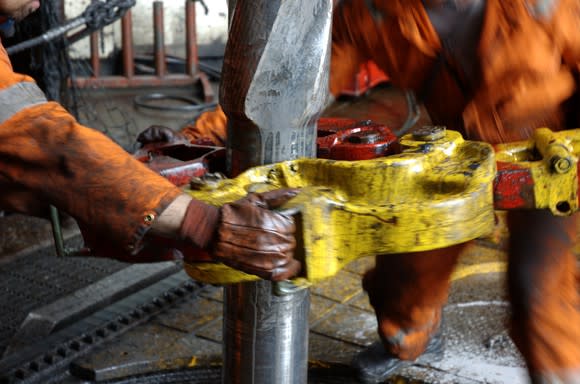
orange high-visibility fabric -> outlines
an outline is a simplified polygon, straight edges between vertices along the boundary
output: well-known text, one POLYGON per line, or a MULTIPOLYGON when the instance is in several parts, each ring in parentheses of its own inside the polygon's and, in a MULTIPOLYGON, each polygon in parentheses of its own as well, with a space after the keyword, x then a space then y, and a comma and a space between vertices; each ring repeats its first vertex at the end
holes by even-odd
POLYGON ((207 139, 217 146, 225 146, 227 134, 227 118, 220 105, 218 105, 215 110, 204 112, 196 119, 194 123, 183 127, 181 131, 189 140, 194 141, 200 139, 207 139))
MULTIPOLYGON (((508 213, 507 219, 510 232, 508 280, 512 309, 511 336, 525 358, 531 372, 541 374, 580 370, 580 302, 576 277, 577 261, 572 251, 577 234, 577 217, 555 217, 546 211, 515 211, 508 213)), ((576 371, 576 381, 580 377, 576 371)))
MULTIPOLYGON (((446 68, 433 79, 432 91, 424 97, 425 105, 433 121, 461 131, 470 139, 497 143, 528 138, 535 128, 546 125, 555 130, 577 126, 578 100, 578 74, 580 59, 580 1, 560 0, 549 14, 533 15, 534 1, 519 1, 487 0, 480 39, 477 43, 478 80, 467 95, 461 91, 446 68)), ((575 232, 575 218, 554 218, 547 212, 523 211, 509 214, 509 228, 512 233, 509 260, 509 282, 514 311, 512 325, 514 340, 524 357, 532 375, 580 379, 580 316, 578 310, 578 294, 575 283, 576 265, 571 249, 575 232)), ((370 12, 365 0, 351 0, 340 3, 335 13, 335 27, 342 33, 333 35, 333 44, 366 59, 371 59, 388 74, 393 84, 420 92, 441 49, 441 43, 430 22, 421 0, 374 0, 374 10, 370 12)), ((366 275, 364 285, 368 292, 379 322, 379 332, 387 348, 401 358, 414 359, 423 351, 447 296, 449 273, 456 257, 455 249, 400 256, 379 258, 376 267, 366 275), (406 280, 393 275, 393 269, 406 271, 406 280), (433 258, 432 272, 425 258, 433 258)))
MULTIPOLYGON (((180 194, 180 190, 136 160, 103 134, 80 125, 62 106, 52 101, 28 106, 17 112, 0 124, 0 209, 36 215, 46 215, 48 204, 52 204, 75 218, 83 228, 89 229, 95 241, 109 243, 129 254, 136 251, 142 238, 150 226, 150 218, 158 215, 180 194)), ((0 45, 0 95, 22 82, 33 84, 33 80, 26 76, 14 73, 6 51, 0 45)))
MULTIPOLYGON (((425 97, 425 105, 434 123, 443 124, 467 134, 470 139, 484 140, 492 143, 512 141, 527 137, 535 127, 545 124, 556 130, 563 128, 566 110, 561 106, 577 91, 574 76, 578 68, 579 45, 577 33, 579 3, 572 0, 560 0, 550 20, 538 19, 530 14, 527 2, 523 0, 511 1, 490 0, 486 2, 483 28, 480 40, 472 42, 477 45, 479 81, 472 89, 473 95, 466 100, 449 71, 443 69, 434 77, 430 92, 425 97)), ((371 59, 387 74, 394 85, 421 93, 441 50, 441 42, 429 19, 421 0, 374 0, 375 13, 371 14, 365 0, 352 0, 341 2, 335 10, 333 29, 333 50, 349 59, 332 61, 332 68, 347 66, 351 72, 362 61, 371 59)))
POLYGON ((423 352, 432 334, 437 331, 440 323, 442 307, 447 300, 451 274, 462 250, 466 245, 462 244, 450 247, 431 251, 402 254, 376 256, 376 267, 367 272, 363 279, 363 286, 369 295, 370 302, 374 309, 378 320, 379 335, 390 352, 402 359, 414 360, 423 352))

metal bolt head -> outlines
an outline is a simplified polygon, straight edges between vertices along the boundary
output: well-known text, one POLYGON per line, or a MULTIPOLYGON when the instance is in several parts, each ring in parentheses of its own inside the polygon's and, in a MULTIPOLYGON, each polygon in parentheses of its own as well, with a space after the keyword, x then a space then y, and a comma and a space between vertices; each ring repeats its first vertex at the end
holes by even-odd
POLYGON ((373 121, 369 119, 365 120, 358 121, 355 125, 357 127, 364 127, 369 126, 374 123, 373 122, 373 121))
POLYGON ((439 140, 445 137, 446 130, 445 126, 424 126, 412 133, 413 139, 417 141, 426 141, 426 142, 439 140))
POLYGON ((155 214, 151 213, 149 213, 144 216, 143 220, 145 224, 150 224, 154 221, 155 217, 155 214))
POLYGON ((380 140, 381 136, 380 132, 369 130, 371 131, 362 131, 354 133, 348 136, 347 141, 354 144, 372 144, 377 142, 380 140))
POLYGON ((564 174, 568 172, 572 169, 572 160, 566 157, 554 156, 551 160, 552 169, 557 173, 560 174, 564 174))
POLYGON ((189 188, 193 190, 215 190, 219 185, 221 181, 226 179, 225 175, 218 173, 207 173, 201 177, 191 177, 190 182, 189 188))

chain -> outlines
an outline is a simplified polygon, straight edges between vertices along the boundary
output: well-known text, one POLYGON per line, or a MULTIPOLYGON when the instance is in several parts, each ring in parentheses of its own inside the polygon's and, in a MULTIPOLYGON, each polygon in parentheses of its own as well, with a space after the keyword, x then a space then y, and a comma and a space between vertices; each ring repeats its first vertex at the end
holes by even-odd
POLYGON ((87 27, 92 31, 98 30, 106 26, 123 17, 128 10, 136 4, 136 0, 108 0, 106 1, 97 1, 90 4, 85 10, 82 15, 87 20, 86 23, 87 27))
POLYGON ((83 37, 112 23, 125 15, 126 12, 135 5, 136 0, 99 0, 90 4, 80 16, 74 18, 62 25, 47 31, 42 35, 7 48, 8 55, 11 55, 34 47, 57 39, 63 36, 68 32, 81 26, 86 24, 86 28, 74 34, 70 41, 71 43, 79 40, 83 37))
MULTIPOLYGON (((8 55, 11 55, 60 38, 68 32, 85 24, 86 28, 76 33, 69 39, 70 45, 93 32, 99 30, 108 25, 123 17, 127 11, 136 4, 136 0, 97 0, 89 5, 81 15, 72 19, 61 26, 57 27, 46 32, 42 35, 7 48, 8 55)), ((201 4, 207 16, 209 10, 204 0, 191 0, 201 4)))
POLYGON ((199 2, 202 7, 203 7, 205 15, 207 15, 209 13, 209 9, 204 0, 192 0, 195 2, 199 2))

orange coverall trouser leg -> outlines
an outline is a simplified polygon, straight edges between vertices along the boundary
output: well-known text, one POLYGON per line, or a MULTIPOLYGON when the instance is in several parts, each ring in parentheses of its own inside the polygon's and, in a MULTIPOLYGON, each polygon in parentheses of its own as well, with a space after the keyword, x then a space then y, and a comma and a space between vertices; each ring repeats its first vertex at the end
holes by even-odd
MULTIPOLYGON (((549 374, 561 378, 578 375, 580 366, 580 315, 576 276, 576 258, 572 252, 577 228, 576 217, 555 217, 548 211, 514 211, 507 214, 510 233, 508 282, 513 309, 512 316, 512 337, 525 359, 532 376, 549 374)), ((429 339, 436 330, 440 319, 441 310, 447 299, 450 276, 463 245, 444 249, 417 253, 377 256, 376 266, 366 274, 363 284, 377 315, 379 333, 387 350, 402 359, 413 360, 423 352, 429 339)))
POLYGON ((375 310, 378 322, 379 335, 388 351, 401 359, 414 360, 423 352, 431 336, 439 328, 442 307, 447 300, 450 282, 450 276, 465 244, 431 251, 390 255, 380 255, 376 257, 376 266, 365 274, 362 287, 368 292, 371 304, 375 310))
POLYGON ((577 233, 577 217, 553 217, 549 211, 514 211, 508 213, 508 224, 510 232, 508 284, 512 308, 511 335, 523 356, 532 375, 552 374, 564 381, 572 373, 578 381, 580 370, 580 318, 578 289, 576 277, 577 261, 572 251, 577 233))

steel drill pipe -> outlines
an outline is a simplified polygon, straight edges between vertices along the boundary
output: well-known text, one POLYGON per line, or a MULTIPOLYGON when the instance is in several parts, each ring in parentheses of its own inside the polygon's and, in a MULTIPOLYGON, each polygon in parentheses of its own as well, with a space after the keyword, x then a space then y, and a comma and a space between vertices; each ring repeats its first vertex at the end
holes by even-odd
MULTIPOLYGON (((332 4, 330 0, 239 0, 230 4, 230 31, 225 53, 219 100, 228 118, 228 173, 232 176, 254 166, 316 155, 316 122, 328 100, 328 83, 332 4)), ((309 290, 303 289, 281 296, 274 293, 273 283, 265 281, 231 285, 225 288, 224 323, 224 371, 222 379, 224 383, 257 384, 305 384, 307 380, 309 290)))
POLYGON ((230 35, 225 54, 220 93, 220 102, 228 118, 228 146, 231 153, 230 174, 235 175, 253 166, 303 157, 315 157, 316 121, 328 100, 328 74, 330 51, 330 32, 332 5, 330 0, 304 0, 288 2, 277 0, 238 1, 231 24, 230 35))

